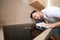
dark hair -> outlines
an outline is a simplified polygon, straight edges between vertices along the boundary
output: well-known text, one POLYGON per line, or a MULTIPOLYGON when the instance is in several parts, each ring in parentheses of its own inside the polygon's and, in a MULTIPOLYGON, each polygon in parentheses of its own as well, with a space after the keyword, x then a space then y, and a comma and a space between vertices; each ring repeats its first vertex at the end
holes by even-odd
POLYGON ((33 10, 30 15, 31 20, 33 18, 32 15, 33 14, 36 12, 37 12, 37 10, 33 10))

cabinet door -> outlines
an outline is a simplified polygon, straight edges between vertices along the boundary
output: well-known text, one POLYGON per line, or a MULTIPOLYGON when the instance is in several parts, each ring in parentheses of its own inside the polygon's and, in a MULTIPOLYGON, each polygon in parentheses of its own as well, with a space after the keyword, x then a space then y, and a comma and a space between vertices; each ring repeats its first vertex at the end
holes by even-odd
POLYGON ((32 40, 31 29, 31 25, 30 27, 28 23, 27 25, 17 25, 9 26, 5 26, 3 27, 4 31, 4 36, 5 40, 32 40))
POLYGON ((30 3, 30 5, 39 10, 41 10, 45 8, 39 1, 35 1, 35 2, 30 3))

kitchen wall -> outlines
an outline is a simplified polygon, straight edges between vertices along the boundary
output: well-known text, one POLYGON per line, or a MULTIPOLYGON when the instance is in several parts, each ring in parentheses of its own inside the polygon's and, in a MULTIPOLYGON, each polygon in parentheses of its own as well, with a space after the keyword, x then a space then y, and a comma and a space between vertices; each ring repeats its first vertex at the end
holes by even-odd
POLYGON ((2 21, 4 25, 8 25, 19 24, 32 23, 32 20, 30 18, 30 13, 33 12, 31 11, 35 9, 26 3, 25 2, 27 1, 23 2, 22 0, 1 0, 1 4, 0 2, 1 6, 1 19, 0 17, 1 20, 0 21, 2 21))
POLYGON ((50 6, 55 6, 60 7, 60 0, 49 0, 50 2, 50 6))
POLYGON ((32 23, 32 20, 30 18, 30 13, 33 12, 31 11, 35 9, 29 5, 30 4, 26 2, 26 0, 25 1, 21 0, 24 2, 18 1, 17 1, 16 5, 17 3, 16 8, 16 22, 17 24, 21 24, 22 22, 22 24, 27 23, 32 23))

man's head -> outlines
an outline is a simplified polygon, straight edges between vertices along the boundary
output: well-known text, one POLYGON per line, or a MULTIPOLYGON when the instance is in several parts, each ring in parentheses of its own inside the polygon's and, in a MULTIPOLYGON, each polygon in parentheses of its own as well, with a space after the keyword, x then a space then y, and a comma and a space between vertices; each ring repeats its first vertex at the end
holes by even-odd
POLYGON ((32 11, 32 12, 30 16, 32 19, 42 19, 43 15, 42 12, 38 11, 39 10, 36 10, 32 11))

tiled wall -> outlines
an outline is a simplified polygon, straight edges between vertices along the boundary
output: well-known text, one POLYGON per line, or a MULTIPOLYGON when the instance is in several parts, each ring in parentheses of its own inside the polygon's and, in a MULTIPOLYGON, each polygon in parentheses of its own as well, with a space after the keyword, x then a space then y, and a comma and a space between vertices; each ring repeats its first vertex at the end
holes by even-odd
POLYGON ((1 0, 1 4, 0 2, 1 6, 0 5, 1 10, 1 19, 0 17, 1 20, 0 21, 4 22, 4 25, 8 25, 19 24, 32 23, 31 19, 30 18, 30 14, 33 9, 34 11, 34 8, 20 0, 1 0))
POLYGON ((50 0, 50 5, 52 6, 56 6, 60 7, 60 0, 50 0))

